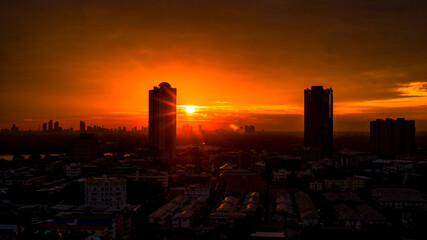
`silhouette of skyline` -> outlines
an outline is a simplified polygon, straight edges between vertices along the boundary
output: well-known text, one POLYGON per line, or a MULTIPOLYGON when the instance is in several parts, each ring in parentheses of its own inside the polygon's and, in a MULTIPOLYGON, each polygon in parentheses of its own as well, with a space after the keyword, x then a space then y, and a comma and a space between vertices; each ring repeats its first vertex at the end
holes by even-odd
MULTIPOLYGON (((128 128, 148 124, 148 99, 140 93, 161 81, 172 81, 175 87, 183 89, 176 105, 200 106, 199 113, 190 118, 197 125, 203 122, 206 129, 224 128, 227 124, 252 125, 270 131, 304 131, 303 106, 300 90, 315 85, 332 86, 336 92, 334 106, 336 131, 369 131, 368 121, 379 118, 400 117, 417 120, 419 131, 427 130, 425 78, 426 32, 424 28, 426 3, 422 1, 401 2, 379 1, 368 4, 353 0, 342 3, 332 0, 322 2, 256 1, 244 4, 233 0, 226 3, 183 1, 179 4, 167 1, 163 4, 152 2, 127 1, 127 3, 96 1, 88 7, 82 0, 56 4, 53 0, 40 4, 28 2, 23 5, 11 0, 1 4, 1 53, 0 65, 2 93, 0 97, 0 128, 10 127, 14 123, 22 129, 38 129, 38 125, 51 119, 58 119, 65 128, 79 129, 78 120, 111 128, 124 125, 128 128), (84 21, 84 25, 76 27, 76 20, 84 21)), ((178 109, 177 122, 188 121, 187 117, 178 109)))
POLYGON ((178 0, 132 0, 12 1, 0 2, 0 239, 24 240, 67 239, 79 240, 190 239, 281 239, 285 240, 340 239, 424 240, 427 235, 427 34, 427 1, 293 0, 178 0))

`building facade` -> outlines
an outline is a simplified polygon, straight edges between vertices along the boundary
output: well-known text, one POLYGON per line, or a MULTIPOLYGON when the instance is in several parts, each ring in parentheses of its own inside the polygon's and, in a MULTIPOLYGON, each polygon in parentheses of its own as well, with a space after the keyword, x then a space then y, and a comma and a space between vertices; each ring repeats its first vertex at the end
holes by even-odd
POLYGON ((149 143, 150 149, 156 156, 160 158, 163 165, 167 165, 175 155, 176 147, 176 96, 177 92, 176 88, 172 88, 170 84, 165 82, 162 82, 152 90, 149 91, 149 143))
POLYGON ((321 152, 321 157, 332 157, 333 151, 333 95, 332 88, 325 89, 321 86, 312 86, 312 88, 304 90, 304 146, 306 147, 319 148, 321 152))
POLYGON ((81 121, 80 122, 80 132, 85 132, 86 130, 85 122, 81 121))
POLYGON ((85 202, 86 206, 114 208, 121 209, 127 206, 126 198, 126 180, 122 178, 108 177, 101 177, 99 178, 92 177, 86 178, 85 187, 85 202))
POLYGON ((96 160, 99 156, 100 148, 98 141, 94 134, 85 133, 81 133, 79 137, 80 138, 76 138, 70 139, 70 152, 71 160, 75 162, 87 162, 96 160))
POLYGON ((383 153, 414 153, 416 148, 415 145, 415 120, 406 120, 403 118, 398 118, 395 120, 388 118, 384 120, 380 118, 370 122, 370 137, 372 149, 374 152, 383 153))

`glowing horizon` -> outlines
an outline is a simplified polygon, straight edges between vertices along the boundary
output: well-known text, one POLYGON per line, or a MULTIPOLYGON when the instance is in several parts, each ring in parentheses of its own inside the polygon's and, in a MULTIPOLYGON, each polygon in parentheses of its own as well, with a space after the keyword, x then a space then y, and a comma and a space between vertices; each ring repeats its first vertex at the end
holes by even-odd
POLYGON ((182 1, 178 5, 172 1, 168 4, 152 3, 148 9, 142 2, 132 0, 126 5, 115 3, 86 5, 76 1, 59 4, 49 1, 42 5, 35 3, 20 4, 14 1, 5 2, 0 10, 2 18, 0 71, 2 78, 0 92, 0 128, 10 128, 14 123, 21 129, 38 129, 39 125, 51 119, 58 120, 63 127, 77 129, 80 119, 88 125, 103 125, 109 128, 124 126, 128 128, 148 126, 148 90, 162 82, 169 82, 177 91, 177 106, 194 106, 194 112, 186 112, 178 108, 178 125, 188 123, 204 125, 206 129, 226 128, 231 124, 240 125, 251 124, 259 129, 285 131, 303 129, 303 89, 318 85, 334 89, 334 129, 338 131, 369 130, 369 121, 377 118, 400 117, 416 120, 417 131, 427 130, 427 82, 425 78, 427 33, 424 28, 426 21, 423 2, 409 2, 401 12, 401 3, 380 1, 362 7, 360 1, 350 0, 343 4, 329 4, 312 2, 312 8, 298 1, 256 2, 242 6, 237 0, 225 3, 182 1), (85 21, 85 25, 75 26, 75 18, 69 16, 77 16, 85 21), (360 16, 369 16, 370 21, 360 20, 360 16))

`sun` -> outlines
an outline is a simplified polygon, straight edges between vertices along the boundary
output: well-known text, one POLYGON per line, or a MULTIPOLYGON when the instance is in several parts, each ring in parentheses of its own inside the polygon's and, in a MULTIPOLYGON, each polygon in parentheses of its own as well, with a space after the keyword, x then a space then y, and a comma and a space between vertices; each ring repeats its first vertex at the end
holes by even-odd
POLYGON ((187 107, 186 105, 185 111, 188 113, 194 113, 195 111, 195 106, 189 105, 187 107))

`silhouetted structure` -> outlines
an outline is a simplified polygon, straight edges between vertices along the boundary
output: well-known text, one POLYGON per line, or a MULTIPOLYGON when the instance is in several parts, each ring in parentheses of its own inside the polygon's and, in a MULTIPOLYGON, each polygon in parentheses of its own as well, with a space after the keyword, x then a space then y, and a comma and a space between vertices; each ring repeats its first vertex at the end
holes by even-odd
POLYGON ((48 123, 48 130, 49 132, 53 131, 53 122, 51 119, 48 123))
POLYGON ((43 123, 43 132, 47 132, 47 123, 43 123))
POLYGON ((85 122, 81 121, 80 122, 80 132, 85 132, 86 131, 85 122))
POLYGON ((245 125, 244 130, 246 134, 249 133, 254 133, 255 131, 255 127, 253 125, 247 126, 249 125, 245 125))
POLYGON ((81 133, 79 137, 80 138, 71 139, 70 143, 71 147, 70 156, 71 154, 71 160, 77 162, 83 162, 92 161, 97 159, 99 155, 99 147, 98 140, 99 139, 95 138, 94 134, 85 133, 81 133))
POLYGON ((322 158, 323 157, 332 157, 333 149, 333 95, 332 88, 325 89, 321 86, 312 86, 311 90, 307 88, 304 92, 304 146, 309 147, 320 148, 322 158))
POLYGON ((388 118, 384 120, 380 118, 370 122, 370 138, 373 152, 388 154, 401 153, 415 153, 415 120, 406 120, 403 118, 398 118, 395 120, 388 118))
POLYGON ((173 158, 175 154, 176 144, 176 96, 177 92, 176 88, 171 88, 170 83, 162 82, 152 90, 149 91, 149 145, 152 152, 162 159, 162 164, 167 165, 171 158, 173 158))
POLYGON ((59 123, 60 122, 56 121, 53 126, 53 130, 56 132, 59 132, 59 123))
POLYGON ((13 124, 13 126, 11 128, 11 132, 18 132, 19 131, 18 126, 17 128, 15 124, 13 124))

